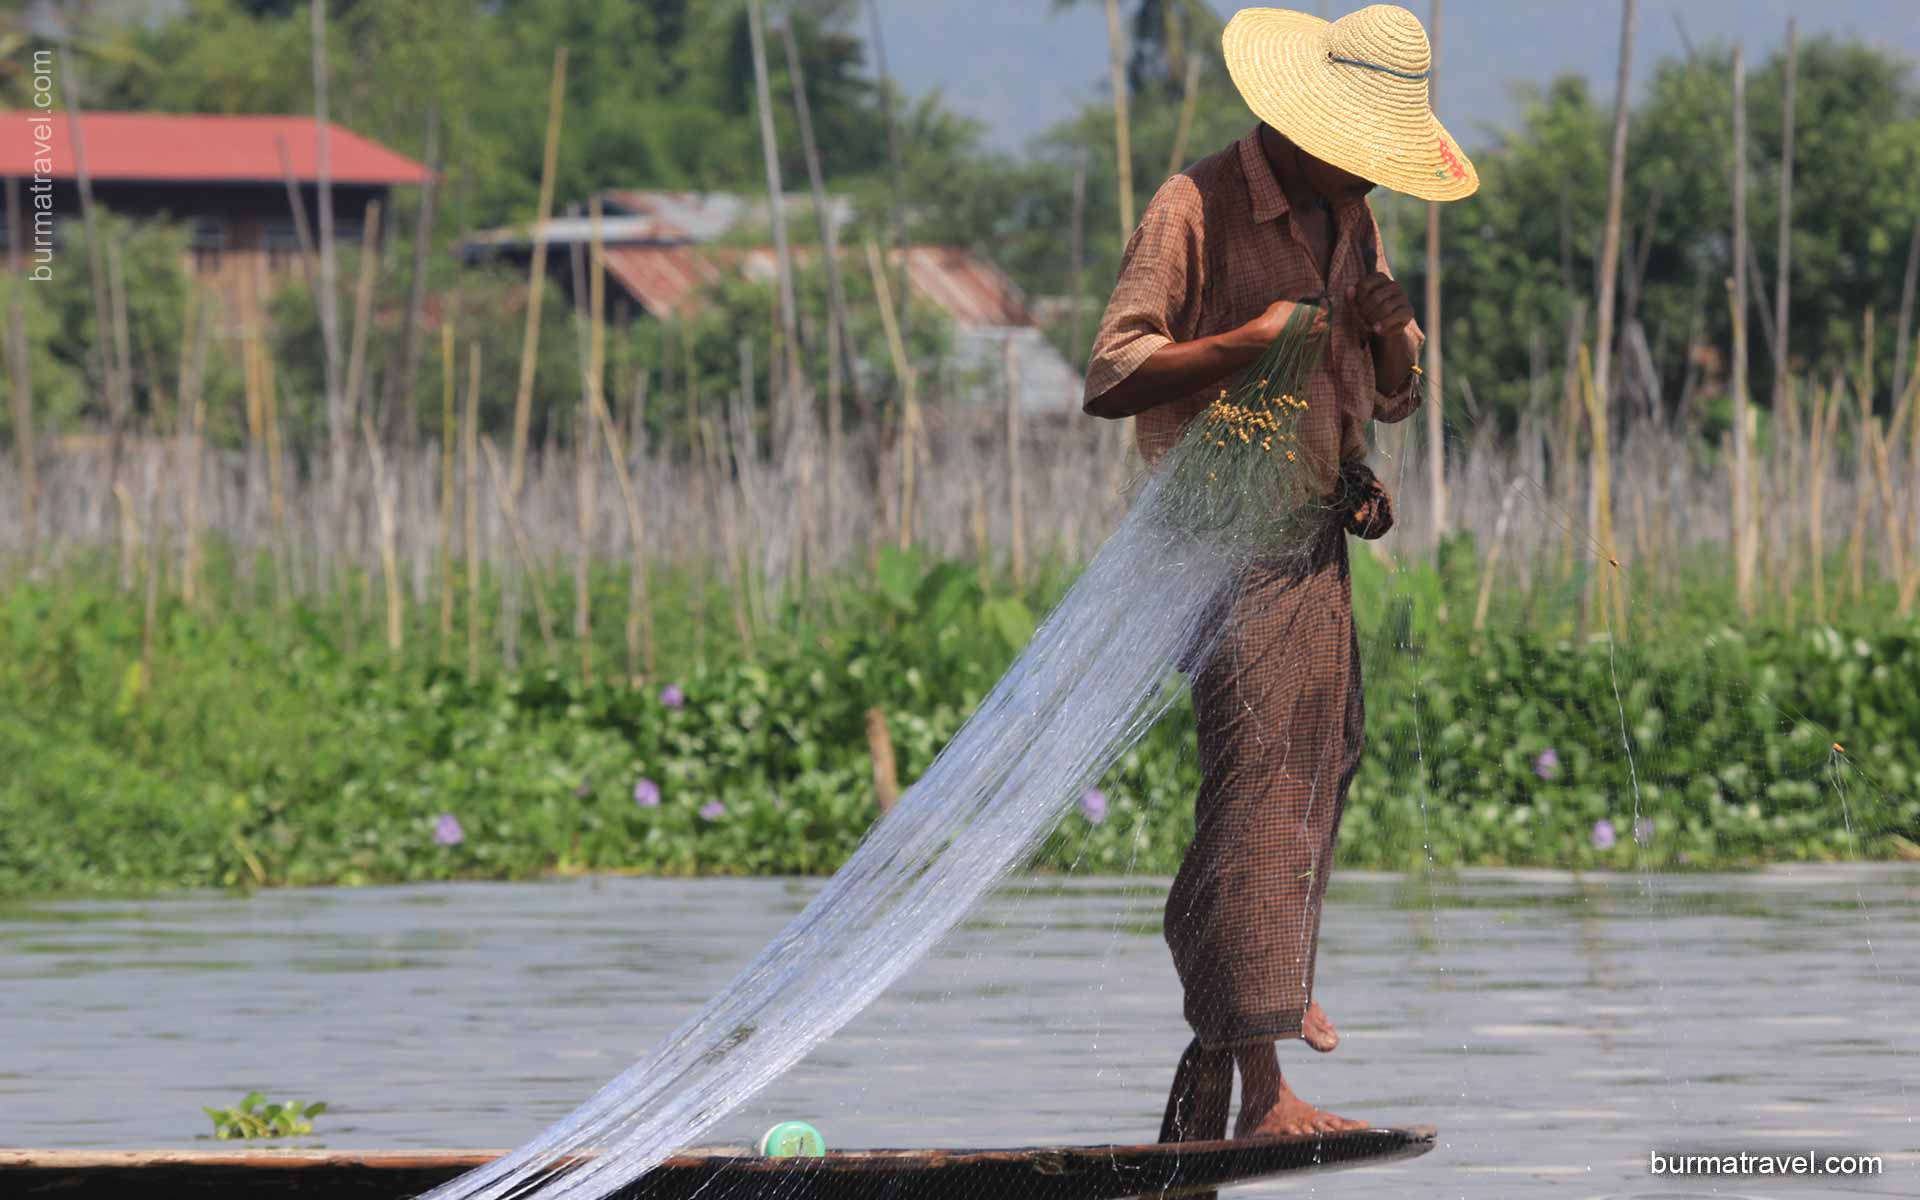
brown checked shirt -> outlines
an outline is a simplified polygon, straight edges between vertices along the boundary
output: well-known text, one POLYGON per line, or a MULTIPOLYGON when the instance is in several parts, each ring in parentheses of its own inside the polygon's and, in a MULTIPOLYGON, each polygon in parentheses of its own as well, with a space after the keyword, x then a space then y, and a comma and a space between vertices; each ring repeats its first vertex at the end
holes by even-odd
MULTIPOLYGON (((1094 398, 1121 382, 1162 346, 1223 333, 1259 316, 1277 299, 1295 300, 1322 293, 1332 296, 1330 351, 1311 377, 1297 435, 1325 495, 1334 493, 1340 461, 1366 458, 1368 420, 1401 421, 1420 403, 1413 375, 1392 396, 1377 393, 1370 336, 1345 294, 1373 268, 1390 274, 1371 209, 1363 198, 1334 210, 1335 236, 1329 280, 1323 280, 1312 251, 1290 221, 1289 203, 1262 150, 1257 125, 1248 135, 1169 178, 1156 193, 1125 248, 1119 277, 1094 344, 1085 380, 1085 397, 1094 398)), ((1187 423, 1235 379, 1229 379, 1141 412, 1136 419, 1137 442, 1143 457, 1152 463, 1178 440, 1187 423)))

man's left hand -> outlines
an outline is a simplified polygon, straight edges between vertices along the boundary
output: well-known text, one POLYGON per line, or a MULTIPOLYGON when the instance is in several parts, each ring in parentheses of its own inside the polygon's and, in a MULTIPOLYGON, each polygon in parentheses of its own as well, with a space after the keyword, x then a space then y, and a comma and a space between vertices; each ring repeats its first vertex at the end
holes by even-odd
POLYGON ((1350 289, 1348 298, 1371 335, 1377 338, 1397 334, 1413 321, 1414 314, 1410 301, 1397 281, 1383 272, 1375 271, 1362 279, 1350 289))

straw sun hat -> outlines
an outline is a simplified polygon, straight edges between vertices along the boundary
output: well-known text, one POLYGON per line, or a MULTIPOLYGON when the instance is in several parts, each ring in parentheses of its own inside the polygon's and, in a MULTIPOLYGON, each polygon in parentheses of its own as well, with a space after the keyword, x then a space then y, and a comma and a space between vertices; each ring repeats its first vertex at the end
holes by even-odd
POLYGON ((1253 113, 1311 155, 1382 186, 1426 200, 1446 201, 1469 197, 1479 186, 1475 168, 1433 113, 1429 103, 1430 47, 1420 21, 1404 8, 1384 4, 1367 7, 1332 22, 1291 10, 1251 7, 1237 12, 1223 31, 1224 58, 1234 83, 1253 113))

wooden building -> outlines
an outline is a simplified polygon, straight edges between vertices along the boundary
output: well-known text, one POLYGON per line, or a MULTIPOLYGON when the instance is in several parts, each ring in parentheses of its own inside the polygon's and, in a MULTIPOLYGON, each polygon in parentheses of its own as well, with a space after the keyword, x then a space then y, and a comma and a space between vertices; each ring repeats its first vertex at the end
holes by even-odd
MULTIPOLYGON (((249 311, 254 298, 297 267, 302 252, 290 194, 298 193, 310 230, 318 230, 319 125, 313 118, 298 116, 87 112, 75 116, 95 202, 120 216, 178 221, 190 229, 189 270, 223 294, 230 314, 249 311)), ((18 180, 22 253, 27 256, 51 227, 54 252, 79 229, 80 209, 76 147, 68 114, 0 110, 0 177, 18 180), (50 203, 52 219, 36 225, 36 207, 50 203)), ((342 246, 360 243, 368 205, 377 200, 389 214, 392 188, 424 184, 430 173, 424 165, 335 124, 328 124, 326 136, 336 239, 342 246)), ((11 238, 13 218, 0 212, 0 232, 11 238)), ((85 270, 83 262, 62 261, 62 270, 85 270)))

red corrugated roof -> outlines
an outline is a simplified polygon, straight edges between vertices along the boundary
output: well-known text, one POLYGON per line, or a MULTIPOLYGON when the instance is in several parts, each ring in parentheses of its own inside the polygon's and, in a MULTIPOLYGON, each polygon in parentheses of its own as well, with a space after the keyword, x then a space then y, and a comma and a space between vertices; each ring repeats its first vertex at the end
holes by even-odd
MULTIPOLYGON (((97 180, 172 182, 280 182, 285 178, 278 146, 283 141, 296 180, 317 183, 317 124, 312 117, 290 116, 90 112, 79 115, 90 177, 97 180)), ((50 153, 53 178, 73 179, 75 169, 67 115, 32 111, 0 111, 0 176, 33 177, 36 157, 50 153), (52 136, 42 140, 36 127, 45 128, 52 136)), ((421 164, 334 123, 327 129, 330 178, 340 184, 411 185, 424 183, 431 173, 421 164)))
MULTIPOLYGON (((685 244, 607 246, 604 251, 609 274, 654 317, 669 317, 701 288, 719 279, 724 268, 762 282, 774 279, 777 268, 771 247, 698 247, 685 244)), ((1030 326, 1034 322, 1022 303, 1017 286, 993 264, 960 248, 912 245, 907 251, 909 285, 919 296, 935 305, 962 327, 1030 326)), ((813 257, 814 246, 794 247, 796 260, 804 264, 813 257)))

